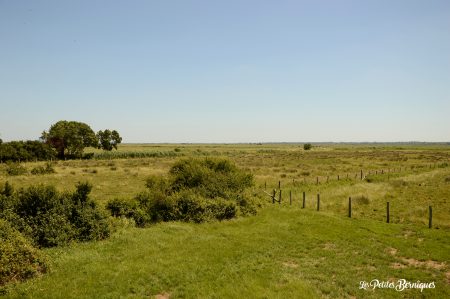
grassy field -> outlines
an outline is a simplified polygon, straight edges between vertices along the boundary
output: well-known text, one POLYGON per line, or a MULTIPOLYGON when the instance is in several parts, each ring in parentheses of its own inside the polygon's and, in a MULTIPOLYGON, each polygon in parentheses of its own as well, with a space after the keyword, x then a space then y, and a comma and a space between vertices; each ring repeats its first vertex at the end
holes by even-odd
MULTIPOLYGON (((52 271, 42 277, 10 287, 7 298, 116 298, 121 297, 146 298, 154 296, 177 298, 238 298, 245 297, 268 298, 353 298, 416 298, 444 298, 450 296, 450 202, 450 145, 330 145, 316 146, 310 151, 304 151, 301 144, 252 144, 230 145, 161 144, 157 145, 122 145, 117 152, 105 154, 92 149, 96 156, 91 160, 56 162, 54 174, 7 176, 4 170, 7 166, 0 164, 0 184, 8 181, 17 187, 40 183, 53 184, 62 190, 73 190, 76 182, 87 180, 94 185, 92 197, 102 204, 113 198, 130 198, 144 189, 145 180, 149 174, 164 174, 176 160, 182 157, 227 157, 255 175, 255 191, 265 203, 258 216, 223 222, 202 224, 176 223, 162 223, 143 229, 122 225, 110 240, 78 244, 65 247, 45 250, 53 262, 52 271), (402 278, 412 282, 435 282, 435 289, 397 291, 390 289, 358 290, 360 281, 374 279, 396 281, 402 278), (267 194, 281 185, 283 203, 272 205, 267 194), (428 206, 433 206, 433 229, 428 229, 428 206), (352 197, 352 220, 347 217, 348 197, 352 197), (390 202, 391 224, 386 223, 386 202, 390 202), (306 209, 301 208, 302 192, 306 192, 306 209), (320 193, 320 211, 316 212, 316 197, 320 193), (292 206, 288 200, 292 193, 292 206)), ((28 170, 43 162, 23 163, 28 170)))

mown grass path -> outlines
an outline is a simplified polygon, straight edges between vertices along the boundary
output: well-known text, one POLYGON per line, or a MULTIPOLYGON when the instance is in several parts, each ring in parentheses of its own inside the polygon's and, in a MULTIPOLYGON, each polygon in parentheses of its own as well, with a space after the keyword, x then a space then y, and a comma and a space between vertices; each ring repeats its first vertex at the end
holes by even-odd
POLYGON ((68 247, 46 250, 53 262, 52 273, 9 288, 6 298, 151 298, 157 295, 173 298, 399 298, 450 298, 450 278, 448 262, 450 258, 450 238, 447 230, 426 228, 417 225, 389 224, 367 219, 350 219, 330 213, 276 205, 264 208, 257 216, 222 222, 201 224, 177 223, 162 223, 143 229, 128 227, 117 232, 107 241, 76 244, 68 247), (373 279, 397 281, 402 278, 412 282, 435 282, 435 289, 397 291, 390 289, 360 290, 359 285, 362 280, 369 281, 373 279))

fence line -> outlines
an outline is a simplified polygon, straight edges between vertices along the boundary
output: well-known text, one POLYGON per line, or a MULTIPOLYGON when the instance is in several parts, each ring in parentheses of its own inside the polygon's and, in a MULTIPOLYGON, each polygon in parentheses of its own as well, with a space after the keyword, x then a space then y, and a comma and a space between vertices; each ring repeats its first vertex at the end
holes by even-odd
MULTIPOLYGON (((271 194, 263 190, 264 193, 271 197, 273 205, 277 201, 280 205, 282 201, 282 191, 280 188, 278 191, 279 196, 278 199, 276 198, 277 190, 273 188, 273 193, 271 194)), ((390 202, 386 202, 386 223, 390 223, 391 216, 390 211, 390 202)), ((348 197, 348 218, 352 218, 352 197, 348 197)), ((432 206, 429 206, 428 221, 428 227, 432 229, 432 206)), ((301 208, 304 209, 306 208, 306 193, 304 190, 302 193, 302 204, 301 208)), ((320 200, 321 198, 320 193, 317 193, 316 211, 320 211, 320 200)), ((292 190, 289 190, 289 206, 292 206, 293 193, 292 190)))

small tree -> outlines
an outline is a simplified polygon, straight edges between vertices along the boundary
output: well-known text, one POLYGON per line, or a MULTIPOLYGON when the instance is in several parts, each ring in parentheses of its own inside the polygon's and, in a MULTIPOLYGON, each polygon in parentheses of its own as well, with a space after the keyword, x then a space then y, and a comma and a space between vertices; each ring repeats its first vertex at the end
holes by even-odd
POLYGON ((52 125, 47 133, 45 130, 42 134, 41 139, 56 149, 59 158, 64 159, 68 155, 72 157, 81 157, 83 153, 84 148, 91 146, 96 147, 98 142, 95 133, 87 124, 79 122, 62 120, 52 125))
POLYGON ((111 131, 107 129, 103 131, 98 131, 97 136, 96 134, 98 141, 98 148, 104 150, 111 151, 113 148, 117 150, 117 145, 121 143, 122 139, 117 131, 115 130, 111 131))
POLYGON ((304 150, 310 150, 312 147, 313 146, 309 143, 307 143, 303 145, 304 150))

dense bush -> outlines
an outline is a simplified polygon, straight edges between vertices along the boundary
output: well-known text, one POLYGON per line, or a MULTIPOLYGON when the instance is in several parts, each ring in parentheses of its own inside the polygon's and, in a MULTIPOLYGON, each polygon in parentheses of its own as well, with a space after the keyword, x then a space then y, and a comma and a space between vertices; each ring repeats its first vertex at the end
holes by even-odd
POLYGON ((6 162, 10 161, 15 162, 25 161, 46 160, 50 160, 56 158, 56 153, 48 144, 38 141, 12 141, 10 142, 0 143, 0 162, 6 162))
POLYGON ((32 246, 32 244, 19 232, 10 225, 7 221, 0 219, 0 287, 11 281, 20 281, 34 276, 40 273, 45 272, 48 268, 46 259, 40 251, 32 246))
POLYGON ((112 200, 107 203, 106 208, 110 211, 112 216, 117 217, 122 217, 122 216, 130 218, 133 217, 134 212, 137 206, 136 202, 134 201, 128 201, 130 200, 116 198, 112 200))
POLYGON ((11 192, 11 187, 3 187, 0 196, 0 218, 8 220, 14 225, 14 227, 34 241, 37 246, 50 247, 65 244, 72 240, 94 240, 103 239, 109 236, 110 230, 107 216, 97 207, 95 202, 88 197, 92 187, 87 183, 78 183, 75 193, 60 193, 52 186, 32 186, 25 189, 21 189, 15 192, 11 192))
POLYGON ((312 147, 313 146, 309 143, 307 143, 303 145, 304 150, 310 150, 312 147))
POLYGON ((168 176, 150 176, 146 182, 147 191, 140 193, 132 200, 122 200, 116 199, 107 203, 107 208, 113 216, 119 217, 123 216, 133 218, 139 227, 149 223, 161 221, 179 221, 200 222, 212 220, 222 220, 234 218, 238 215, 256 214, 256 205, 254 200, 247 196, 245 190, 254 184, 252 175, 239 170, 233 163, 224 159, 185 159, 175 163, 170 170, 168 176))
POLYGON ((225 159, 184 159, 175 163, 170 170, 169 175, 172 190, 177 191, 185 189, 193 190, 206 198, 213 198, 220 197, 228 199, 234 198, 247 188, 253 185, 253 179, 252 175, 239 170, 235 164, 225 159))

